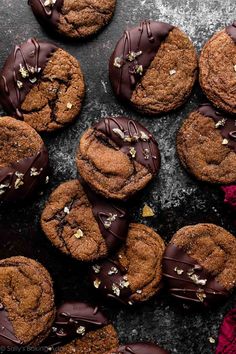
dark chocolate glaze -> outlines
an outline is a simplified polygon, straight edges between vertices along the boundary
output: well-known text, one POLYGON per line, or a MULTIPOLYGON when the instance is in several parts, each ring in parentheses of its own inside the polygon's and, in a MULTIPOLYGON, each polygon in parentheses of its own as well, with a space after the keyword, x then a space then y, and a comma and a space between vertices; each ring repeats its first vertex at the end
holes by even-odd
POLYGON ((144 20, 146 21, 141 22, 139 26, 126 31, 125 31, 123 36, 119 41, 110 59, 109 68, 109 73, 110 79, 114 92, 120 99, 129 101, 136 86, 150 65, 157 53, 158 49, 169 33, 174 27, 166 23, 144 20), (130 53, 135 53, 138 55, 131 62, 130 53), (119 68, 114 64, 117 58, 119 58, 119 68), (141 71, 137 68, 141 65, 142 66, 141 71))
POLYGON ((11 321, 9 319, 7 310, 4 308, 3 304, 0 304, 0 346, 7 347, 7 346, 12 347, 17 347, 22 346, 22 342, 16 337, 11 321))
POLYGON ((88 185, 83 184, 83 187, 90 202, 92 207, 93 214, 98 224, 100 231, 106 242, 107 248, 111 251, 115 251, 125 240, 127 236, 128 231, 129 221, 127 210, 122 206, 115 205, 114 203, 98 195, 87 186, 88 185))
POLYGON ((214 123, 222 122, 223 125, 219 125, 218 129, 221 134, 223 138, 228 140, 228 142, 227 146, 234 150, 236 153, 236 117, 234 120, 233 118, 228 116, 227 118, 224 114, 224 116, 208 103, 201 105, 197 110, 198 112, 207 117, 213 118, 212 119, 216 122, 214 123))
POLYGON ((7 113, 21 119, 23 118, 23 114, 21 110, 21 105, 27 94, 38 81, 51 55, 57 48, 54 44, 38 40, 31 38, 25 43, 19 46, 16 46, 6 61, 0 75, 0 102, 4 109, 7 113))
POLYGON ((171 243, 167 247, 163 259, 163 274, 165 283, 170 292, 171 295, 178 299, 185 301, 203 305, 206 306, 211 306, 216 305, 229 296, 229 292, 222 286, 218 283, 214 276, 201 266, 198 262, 188 255, 182 248, 178 247, 171 243), (192 279, 195 278, 195 281, 192 279))
POLYGON ((110 259, 105 260, 97 263, 92 266, 90 273, 90 278, 92 282, 94 287, 99 291, 101 295, 107 297, 111 299, 115 299, 124 304, 132 304, 130 297, 132 294, 127 278, 127 273, 126 269, 123 269, 119 263, 115 261, 110 259))
POLYGON ((73 301, 75 302, 66 302, 59 306, 56 313, 56 318, 52 326, 52 329, 48 337, 41 345, 43 352, 52 351, 52 349, 65 344, 80 336, 84 336, 87 332, 101 328, 105 326, 109 323, 107 319, 101 311, 96 307, 94 307, 86 303, 79 302, 73 301))
POLYGON ((0 201, 9 202, 20 200, 23 200, 32 196, 36 189, 45 182, 48 172, 48 152, 44 144, 40 151, 34 155, 20 160, 5 167, 0 167, 0 201))
POLYGON ((234 21, 232 25, 227 26, 226 29, 227 34, 231 37, 235 44, 236 42, 236 21, 234 21))
POLYGON ((35 16, 39 21, 41 23, 47 27, 53 29, 57 29, 58 25, 59 19, 64 1, 65 0, 56 0, 55 4, 51 4, 51 6, 46 6, 44 5, 46 0, 28 0, 28 4, 30 5, 35 16))
POLYGON ((131 159, 135 160, 145 167, 154 175, 159 171, 160 165, 160 153, 158 147, 158 145, 153 136, 148 130, 139 123, 129 118, 123 117, 110 117, 102 120, 98 123, 93 126, 94 129, 102 133, 111 140, 119 147, 121 151, 128 155, 131 159), (135 154, 132 157, 132 152, 135 154))
POLYGON ((158 346, 154 344, 150 343, 134 343, 136 344, 132 344, 121 346, 115 351, 112 352, 112 354, 114 353, 115 354, 168 354, 169 352, 158 346))

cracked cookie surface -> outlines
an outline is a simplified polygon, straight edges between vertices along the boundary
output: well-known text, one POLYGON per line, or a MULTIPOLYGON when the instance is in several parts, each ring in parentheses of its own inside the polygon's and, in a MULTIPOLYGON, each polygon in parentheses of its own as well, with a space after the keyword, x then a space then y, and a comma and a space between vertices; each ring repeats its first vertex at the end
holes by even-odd
POLYGON ((199 78, 200 84, 204 92, 208 98, 215 106, 232 114, 236 114, 236 94, 235 96, 236 78, 236 21, 234 24, 215 34, 213 36, 205 45, 202 50, 199 61, 199 70, 200 68, 199 78))
POLYGON ((41 0, 29 0, 29 3, 37 19, 46 27, 54 30, 66 36, 73 38, 84 38, 93 35, 110 22, 111 19, 115 10, 116 0, 57 0, 53 2, 41 0))
POLYGON ((177 135, 177 149, 180 160, 185 168, 199 180, 215 183, 228 184, 236 181, 236 155, 234 145, 234 139, 232 135, 235 128, 234 119, 227 117, 224 113, 222 115, 209 105, 205 105, 199 107, 196 111, 192 112, 184 122, 177 135))
POLYGON ((61 184, 51 195, 41 216, 41 223, 43 231, 53 244, 65 253, 81 261, 91 261, 106 256, 117 248, 125 241, 128 230, 128 217, 125 209, 101 197, 96 195, 84 185, 82 185, 77 179, 61 184))
POLYGON ((44 267, 34 260, 19 256, 6 259, 0 261, 0 300, 1 304, 0 313, 0 321, 1 325, 0 332, 0 344, 3 346, 19 347, 28 345, 35 346, 39 344, 46 338, 50 331, 55 316, 54 297, 52 283, 50 276, 44 267))
POLYGON ((142 113, 153 114, 157 114, 170 111, 180 106, 185 102, 191 91, 196 79, 197 73, 197 56, 196 51, 191 41, 186 34, 179 29, 163 22, 143 21, 139 26, 126 31, 118 43, 111 57, 110 61, 109 70, 111 83, 115 93, 120 99, 131 104, 135 108, 142 113))
POLYGON ((123 200, 128 198, 146 186, 154 177, 158 173, 160 166, 160 155, 158 145, 153 136, 148 130, 139 123, 129 118, 123 117, 113 117, 111 118, 105 118, 90 128, 82 135, 77 152, 76 160, 78 170, 83 179, 90 185, 90 187, 107 198, 111 198, 123 200))
POLYGON ((17 118, 23 120, 39 132, 50 132, 62 128, 75 120, 80 112, 85 91, 85 87, 83 75, 78 61, 68 53, 52 44, 34 39, 30 39, 25 43, 15 48, 6 61, 0 75, 0 102, 6 111, 17 118))
POLYGON ((90 279, 96 289, 109 298, 114 298, 119 301, 131 304, 135 302, 145 301, 159 291, 161 287, 162 271, 162 259, 165 249, 165 244, 161 237, 152 229, 142 224, 132 224, 130 226, 126 242, 116 254, 115 256, 107 260, 97 262, 92 266, 90 279))

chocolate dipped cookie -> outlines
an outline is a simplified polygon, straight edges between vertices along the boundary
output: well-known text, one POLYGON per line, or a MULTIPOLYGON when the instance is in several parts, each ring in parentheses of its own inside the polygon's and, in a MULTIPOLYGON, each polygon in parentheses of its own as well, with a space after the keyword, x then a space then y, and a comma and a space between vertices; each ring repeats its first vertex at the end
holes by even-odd
POLYGON ((51 195, 41 216, 41 223, 43 231, 52 243, 63 252, 81 261, 91 261, 106 256, 117 249, 125 240, 127 235, 129 222, 127 212, 124 207, 119 205, 100 196, 91 191, 89 187, 77 180, 73 180, 61 184, 51 195))
POLYGON ((4 66, 0 73, 0 103, 7 113, 17 118, 26 122, 39 132, 50 132, 62 128, 70 123, 77 117, 80 112, 85 90, 85 86, 82 72, 78 61, 68 53, 54 44, 32 38, 20 46, 16 46, 5 62, 4 66))
POLYGON ((125 243, 114 257, 97 263, 93 265, 90 274, 90 278, 93 285, 103 296, 117 300, 123 303, 132 305, 133 303, 145 301, 158 292, 162 286, 161 282, 162 276, 162 268, 161 264, 165 248, 164 240, 152 229, 142 224, 130 224, 128 235, 125 243))
POLYGON ((150 343, 134 343, 136 344, 131 344, 125 345, 113 350, 105 354, 168 354, 169 352, 158 346, 154 344, 150 343))
POLYGON ((197 56, 196 51, 191 41, 187 35, 178 28, 166 23, 145 20, 138 26, 126 31, 118 42, 114 51, 110 59, 109 68, 110 81, 116 96, 121 100, 130 104, 141 113, 150 114, 158 114, 170 111, 182 105, 190 94, 196 79, 197 73, 197 56))
POLYGON ((19 256, 6 259, 0 261, 0 348, 4 347, 13 349, 17 352, 23 347, 31 347, 39 345, 49 334, 55 317, 54 296, 51 278, 44 267, 34 260, 19 256))
POLYGON ((198 224, 196 225, 186 226, 181 229, 174 235, 166 249, 163 259, 163 271, 164 281, 171 295, 180 300, 186 302, 206 306, 218 305, 223 300, 227 298, 236 286, 236 238, 224 229, 213 224, 198 224))
POLYGON ((35 16, 42 25, 46 29, 55 31, 65 36, 76 39, 77 38, 84 38, 92 35, 96 33, 111 21, 111 19, 115 10, 116 0, 91 0, 87 1, 81 0, 28 0, 28 4, 30 5, 35 16))
POLYGON ((206 182, 224 184, 234 183, 236 180, 236 132, 235 119, 228 115, 218 112, 214 107, 209 104, 204 104, 199 107, 189 115, 189 116, 184 122, 178 133, 177 140, 177 150, 180 160, 185 168, 198 179, 206 182))
POLYGON ((0 117, 0 201, 9 202, 21 201, 31 197, 39 187, 44 185, 48 180, 48 153, 43 141, 36 131, 27 124, 10 117, 0 117))
POLYGON ((77 167, 80 174, 85 181, 93 189, 107 198, 111 198, 123 200, 127 199, 137 192, 145 187, 157 174, 160 168, 160 154, 156 140, 150 132, 139 123, 130 118, 124 117, 108 117, 93 125, 82 136, 78 147, 76 159, 77 167))
POLYGON ((199 70, 200 68, 199 78, 200 84, 204 92, 210 101, 217 107, 229 113, 234 114, 236 113, 236 98, 235 94, 236 78, 236 20, 233 24, 228 26, 224 29, 214 34, 212 38, 206 43, 202 50, 199 61, 199 70))

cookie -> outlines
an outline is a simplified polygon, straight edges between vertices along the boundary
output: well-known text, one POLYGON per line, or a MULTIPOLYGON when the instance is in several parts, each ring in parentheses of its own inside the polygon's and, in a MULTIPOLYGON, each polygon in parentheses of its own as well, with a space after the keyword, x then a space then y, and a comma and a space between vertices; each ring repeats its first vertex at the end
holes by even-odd
POLYGON ((170 243, 167 247, 163 259, 163 274, 165 283, 171 295, 180 300, 199 305, 210 306, 216 305, 227 297, 232 292, 236 285, 236 238, 231 234, 222 228, 213 224, 196 224, 198 225, 186 226, 179 230, 173 237, 170 243))
POLYGON ((90 331, 94 331, 102 328, 108 326, 109 322, 103 313, 96 307, 90 305, 86 303, 74 301, 62 303, 57 309, 56 313, 56 317, 49 335, 46 339, 41 345, 43 352, 47 352, 60 347, 73 340, 77 337, 83 337, 87 335, 90 331))
POLYGON ((106 256, 118 248, 125 240, 127 235, 129 222, 127 212, 123 207, 105 199, 97 195, 86 186, 81 184, 77 179, 61 184, 51 195, 41 216, 41 223, 43 231, 53 244, 62 251, 81 261, 91 261, 106 256))
POLYGON ((62 353, 65 354, 89 354, 87 353, 96 354, 104 354, 113 348, 118 346, 118 339, 116 331, 112 325, 106 325, 105 327, 95 330, 97 331, 92 331, 86 334, 81 338, 79 338, 66 345, 62 347, 57 351, 53 352, 56 354, 62 353))
POLYGON ((50 30, 56 31, 65 36, 72 38, 84 38, 92 35, 98 32, 102 28, 109 23, 115 10, 116 0, 91 0, 87 2, 83 0, 30 0, 28 2, 32 9, 35 16, 43 26, 50 30))
POLYGON ((146 301, 160 290, 161 286, 162 272, 162 268, 161 264, 165 246, 164 242, 160 236, 152 229, 142 224, 130 224, 128 235, 126 242, 112 259, 102 261, 93 265, 90 274, 90 278, 93 285, 102 295, 119 301, 123 303, 131 305, 136 302, 146 301))
POLYGON ((236 181, 236 132, 235 119, 218 112, 209 104, 204 104, 190 114, 183 124, 179 131, 177 138, 177 149, 180 160, 185 168, 198 179, 202 181, 206 181, 212 183, 228 184, 236 181))
POLYGON ((48 180, 48 153, 43 141, 36 131, 27 124, 10 117, 0 117, 0 201, 9 202, 24 200, 32 196, 36 190, 48 180))
POLYGON ((136 344, 132 344, 121 346, 118 348, 113 350, 105 354, 131 354, 129 353, 136 354, 168 354, 169 352, 158 346, 154 344, 150 343, 134 343, 136 344))
POLYGON ((84 81, 79 62, 67 52, 57 47, 54 44, 32 38, 20 46, 16 46, 6 61, 3 68, 0 73, 0 102, 5 111, 9 114, 19 119, 24 121, 40 132, 50 132, 62 128, 72 122, 78 115, 81 109, 85 88, 84 81))
POLYGON ((0 300, 1 304, 0 309, 0 347, 13 347, 36 346, 44 340, 50 332, 55 315, 53 287, 51 279, 48 273, 44 267, 34 260, 19 256, 6 259, 0 261, 0 300))
POLYGON ((158 114, 170 111, 182 105, 190 94, 196 79, 197 73, 197 56, 196 51, 191 41, 186 34, 176 27, 162 22, 149 21, 145 20, 138 26, 124 32, 115 49, 110 59, 109 68, 109 74, 112 87, 116 96, 121 100, 130 104, 136 109, 142 113, 151 114, 158 114))
POLYGON ((236 78, 236 20, 232 25, 228 26, 223 30, 214 34, 212 38, 206 43, 202 50, 199 61, 199 79, 201 87, 208 98, 215 106, 232 114, 236 114, 236 98, 235 94, 236 78))
POLYGON ((153 136, 148 130, 139 123, 130 118, 124 117, 110 117, 102 120, 91 127, 82 135, 78 149, 76 159, 78 171, 82 177, 90 187, 107 198, 111 198, 123 200, 128 198, 146 186, 154 177, 158 173, 160 166, 160 155, 158 145, 153 136))

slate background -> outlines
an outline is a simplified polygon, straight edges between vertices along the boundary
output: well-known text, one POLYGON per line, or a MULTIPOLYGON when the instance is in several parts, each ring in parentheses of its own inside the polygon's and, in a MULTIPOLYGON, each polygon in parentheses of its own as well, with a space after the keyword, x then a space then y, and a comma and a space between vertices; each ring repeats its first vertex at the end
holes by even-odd
MULTIPOLYGON (((76 123, 60 132, 43 137, 49 149, 52 170, 50 182, 43 196, 30 202, 26 206, 0 207, 0 259, 15 255, 25 255, 36 259, 46 266, 53 278, 55 284, 56 300, 69 299, 95 300, 96 296, 86 282, 86 266, 64 256, 51 245, 41 232, 39 226, 39 218, 46 199, 50 193, 60 182, 76 177, 75 152, 81 133, 95 120, 106 115, 125 115, 136 118, 150 129, 159 142, 162 158, 162 167, 158 178, 146 189, 138 197, 130 206, 132 219, 152 226, 168 242, 174 232, 182 226, 199 222, 212 222, 222 226, 234 233, 236 232, 229 210, 222 203, 222 194, 217 187, 201 184, 187 175, 178 162, 175 149, 175 141, 176 133, 184 117, 200 102, 204 99, 197 84, 186 106, 176 112, 157 118, 148 118, 137 114, 118 103, 112 93, 108 78, 107 63, 113 48, 125 28, 137 24, 141 20, 147 18, 166 21, 183 28, 191 37, 199 51, 207 39, 217 30, 232 22, 236 14, 234 1, 230 0, 147 0, 117 0, 117 8, 113 21, 97 36, 85 42, 69 43, 44 32, 33 16, 26 0, 0 0, 0 62, 1 66, 14 45, 22 42, 32 36, 52 39, 80 60, 87 84, 87 92, 82 113, 76 123), (140 213, 145 201, 154 208, 156 215, 150 219, 143 219, 140 213)), ((216 339, 219 326, 224 315, 236 300, 235 294, 225 304, 213 311, 196 312, 177 305, 164 293, 142 305, 127 309, 106 304, 107 311, 117 328, 122 343, 146 340, 157 342, 174 353, 203 354, 213 352, 214 346, 209 341, 210 336, 216 339)))

